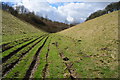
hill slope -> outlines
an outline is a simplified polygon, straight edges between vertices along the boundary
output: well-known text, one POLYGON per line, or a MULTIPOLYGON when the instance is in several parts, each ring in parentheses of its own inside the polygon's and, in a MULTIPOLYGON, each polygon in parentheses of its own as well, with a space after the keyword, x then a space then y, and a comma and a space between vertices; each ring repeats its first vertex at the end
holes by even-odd
POLYGON ((5 41, 3 40, 14 40, 12 39, 17 38, 23 36, 21 37, 26 36, 28 36, 29 34, 29 36, 33 34, 42 34, 47 32, 44 32, 36 28, 30 24, 26 22, 22 21, 19 19, 15 17, 9 13, 4 11, 2 11, 2 28, 3 42, 5 41), (6 39, 7 38, 9 39, 6 39))
POLYGON ((81 40, 81 41, 81 45, 84 46, 85 46, 84 49, 88 49, 87 50, 91 48, 91 50, 90 51, 96 50, 95 48, 97 48, 97 46, 102 47, 107 47, 108 43, 110 45, 111 43, 111 45, 118 40, 118 11, 111 13, 100 17, 86 22, 75 26, 71 28, 60 32, 59 34, 62 34, 76 39, 81 40), (85 44, 83 45, 82 44, 82 43, 85 44), (94 45, 94 48, 92 48, 93 47, 94 45))
MULTIPOLYGON (((118 57, 118 46, 119 42, 118 35, 118 14, 120 11, 117 11, 113 12, 109 14, 107 14, 92 20, 86 22, 75 26, 66 30, 59 32, 58 34, 67 36, 68 37, 72 38, 79 41, 77 42, 80 42, 80 50, 85 54, 92 56, 91 60, 92 59, 96 61, 94 62, 100 65, 98 66, 102 65, 100 66, 105 66, 105 65, 109 67, 108 71, 109 69, 110 71, 114 70, 117 70, 118 68, 117 69, 118 63, 117 61, 118 57)), ((117 77, 117 74, 116 75, 117 77)))
POLYGON ((1 12, 3 12, 2 15, 2 25, 3 31, 3 35, 12 34, 25 34, 29 33, 42 32, 33 26, 27 23, 22 21, 10 14, 4 11, 1 12))

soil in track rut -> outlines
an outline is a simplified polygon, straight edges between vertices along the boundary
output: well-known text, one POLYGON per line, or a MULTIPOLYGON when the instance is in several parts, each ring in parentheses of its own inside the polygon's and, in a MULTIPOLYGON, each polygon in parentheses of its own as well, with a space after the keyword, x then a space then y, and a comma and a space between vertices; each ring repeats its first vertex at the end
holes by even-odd
POLYGON ((2 75, 3 76, 9 71, 17 64, 18 64, 21 58, 25 56, 30 50, 42 40, 45 38, 43 37, 42 39, 37 42, 31 47, 30 46, 29 50, 23 53, 22 54, 19 58, 19 59, 18 59, 12 63, 8 65, 5 65, 8 67, 4 68, 3 66, 2 75))
MULTIPOLYGON (((22 39, 16 40, 12 42, 8 42, 0 45, 2 47, 2 51, 3 53, 5 49, 10 47, 7 47, 8 45, 14 43, 14 42, 18 42, 22 40, 25 41, 27 41, 33 38, 28 39, 30 38, 24 38, 22 39)), ((20 42, 19 44, 21 44, 20 42)), ((15 45, 14 44, 14 46, 15 46, 15 45)))
MULTIPOLYGON (((33 76, 38 67, 39 63, 40 64, 39 60, 40 62, 40 55, 38 55, 36 64, 35 65, 31 73, 30 78, 33 78, 33 76)), ((47 59, 49 51, 49 43, 48 45, 48 49, 46 55, 46 63, 45 67, 47 67, 48 66, 47 61, 47 59)), ((50 38, 50 37, 49 36, 49 38, 50 38)), ((50 41, 49 42, 50 44, 50 41)), ((46 69, 45 68, 45 70, 46 70, 46 69)), ((43 72, 43 74, 44 74, 44 73, 43 72)))
MULTIPOLYGON (((27 44, 22 46, 21 47, 15 50, 8 55, 2 58, 2 63, 4 63, 15 54, 28 45, 39 39, 39 38, 43 36, 38 37, 37 39, 34 40, 27 44)), ((44 36, 44 35, 43 35, 44 36)))
MULTIPOLYGON (((51 38, 48 45, 48 49, 46 54, 46 63, 43 70, 42 71, 43 74, 42 74, 43 80, 45 80, 46 77, 46 72, 47 72, 48 65, 50 65, 48 64, 48 56, 49 56, 49 51, 50 51, 50 42, 51 42, 51 38)), ((52 37, 51 37, 52 38, 52 37)))
POLYGON ((33 60, 28 70, 27 71, 25 76, 23 80, 29 79, 33 69, 34 69, 35 63, 36 65, 38 55, 39 55, 42 48, 45 44, 48 38, 49 37, 47 37, 42 45, 42 47, 41 45, 34 56, 33 60))
MULTIPOLYGON (((2 45, 2 52, 3 52, 14 47, 14 46, 19 45, 32 39, 33 38, 28 39, 27 37, 26 39, 22 39, 22 42, 20 42, 17 44, 11 46, 9 45, 5 45, 7 46, 2 45)), ((16 40, 15 42, 17 42, 16 40)))

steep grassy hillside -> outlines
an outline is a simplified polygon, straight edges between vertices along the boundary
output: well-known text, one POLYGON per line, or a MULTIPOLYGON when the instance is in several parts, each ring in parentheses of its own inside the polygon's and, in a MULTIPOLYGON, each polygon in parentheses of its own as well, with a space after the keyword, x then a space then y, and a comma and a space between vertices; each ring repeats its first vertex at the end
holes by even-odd
POLYGON ((6 41, 11 40, 19 38, 17 37, 30 36, 34 34, 41 34, 46 33, 36 28, 28 23, 25 22, 20 20, 12 15, 4 11, 2 11, 2 28, 3 42, 5 41, 3 40, 8 40, 6 41))
MULTIPOLYGON (((117 72, 118 66, 118 45, 120 41, 118 38, 118 14, 120 11, 116 11, 109 14, 107 14, 92 20, 86 22, 75 26, 69 29, 60 32, 57 34, 63 35, 76 40, 80 43, 80 49, 83 54, 86 54, 90 56, 92 60, 94 60, 93 64, 92 65, 96 65, 97 66, 96 69, 98 70, 94 71, 99 77, 101 74, 105 75, 104 73, 100 73, 100 71, 98 71, 103 69, 104 72, 106 72, 106 76, 103 77, 114 77, 118 76, 118 74, 113 72, 117 72)), ((92 63, 91 60, 90 63, 92 63)), ((87 65, 90 66, 92 66, 91 65, 87 65)), ((84 64, 86 64, 85 62, 84 64)))

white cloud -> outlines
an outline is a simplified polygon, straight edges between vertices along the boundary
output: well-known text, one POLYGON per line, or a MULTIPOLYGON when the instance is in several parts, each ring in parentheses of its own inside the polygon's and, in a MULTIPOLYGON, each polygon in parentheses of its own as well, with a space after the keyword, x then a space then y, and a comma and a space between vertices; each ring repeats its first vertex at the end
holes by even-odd
MULTIPOLYGON (((51 20, 56 21, 62 22, 75 23, 73 22, 78 23, 80 23, 84 21, 91 13, 97 10, 103 9, 108 3, 107 2, 105 3, 97 3, 93 2, 95 3, 91 2, 87 3, 88 2, 82 3, 73 3, 73 2, 65 4, 66 5, 58 6, 57 8, 50 5, 49 4, 48 2, 38 2, 38 0, 22 0, 22 4, 31 11, 33 11, 38 15, 46 18, 46 17, 51 20)), ((46 0, 49 1, 50 3, 50 0, 46 0)), ((39 0, 39 1, 43 1, 41 0, 39 0)))
POLYGON ((69 3, 69 4, 62 6, 58 7, 58 11, 62 14, 66 15, 68 20, 69 18, 67 17, 69 17, 73 18, 73 22, 79 23, 84 21, 89 15, 95 11, 99 10, 104 8, 108 3, 69 3))

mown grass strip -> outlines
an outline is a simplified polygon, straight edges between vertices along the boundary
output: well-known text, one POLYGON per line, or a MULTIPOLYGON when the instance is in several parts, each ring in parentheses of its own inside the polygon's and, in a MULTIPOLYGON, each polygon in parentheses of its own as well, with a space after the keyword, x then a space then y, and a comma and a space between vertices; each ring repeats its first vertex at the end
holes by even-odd
POLYGON ((46 38, 45 38, 33 48, 32 49, 28 54, 24 56, 20 62, 15 66, 16 67, 12 69, 4 78, 24 78, 26 74, 26 73, 29 69, 31 64, 32 63, 36 53, 40 47, 41 47, 44 42, 46 38), (23 67, 24 67, 24 68, 23 69, 23 67))
POLYGON ((49 46, 51 39, 51 37, 49 37, 46 43, 42 49, 39 56, 38 55, 38 60, 39 60, 36 65, 34 69, 32 75, 31 73, 31 78, 45 78, 45 76, 44 72, 45 74, 44 70, 46 66, 47 65, 48 65, 47 59, 49 55, 49 46))
POLYGON ((9 71, 11 69, 21 60, 23 56, 27 54, 31 49, 41 41, 44 37, 41 37, 41 38, 32 43, 26 47, 24 48, 14 55, 9 59, 8 60, 6 63, 2 64, 3 68, 2 69, 2 73, 3 75, 9 71))

